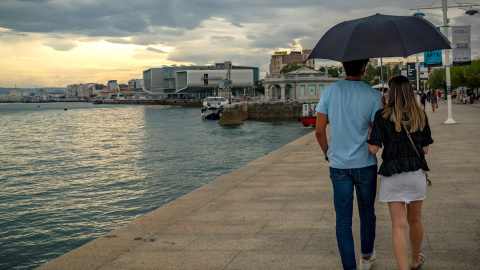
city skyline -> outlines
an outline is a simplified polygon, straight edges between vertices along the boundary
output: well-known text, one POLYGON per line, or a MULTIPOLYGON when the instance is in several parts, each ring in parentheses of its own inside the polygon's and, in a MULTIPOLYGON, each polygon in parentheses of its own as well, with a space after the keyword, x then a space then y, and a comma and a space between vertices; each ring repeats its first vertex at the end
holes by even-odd
MULTIPOLYGON (((117 80, 120 84, 134 78, 142 78, 143 70, 164 65, 207 65, 229 61, 236 65, 257 66, 260 70, 262 79, 267 71, 271 56, 275 51, 312 49, 327 30, 336 24, 344 21, 372 15, 376 13, 408 16, 414 13, 411 8, 432 4, 432 0, 383 1, 379 0, 351 1, 226 1, 219 2, 203 0, 179 1, 157 1, 149 0, 129 1, 20 0, 4 0, 0 4, 0 87, 10 88, 16 86, 20 88, 63 87, 77 83, 104 83, 109 80, 117 80)), ((468 16, 465 11, 457 8, 448 8, 449 25, 472 25, 472 54, 474 58, 480 55, 480 34, 477 27, 480 23, 480 15, 468 16)), ((425 19, 440 27, 443 21, 441 9, 421 10, 426 14, 425 19)), ((340 64, 337 62, 317 60, 317 65, 340 64)), ((409 60, 400 58, 405 62, 416 60, 412 55, 409 60)), ((440 6, 441 2, 433 5, 440 6)))

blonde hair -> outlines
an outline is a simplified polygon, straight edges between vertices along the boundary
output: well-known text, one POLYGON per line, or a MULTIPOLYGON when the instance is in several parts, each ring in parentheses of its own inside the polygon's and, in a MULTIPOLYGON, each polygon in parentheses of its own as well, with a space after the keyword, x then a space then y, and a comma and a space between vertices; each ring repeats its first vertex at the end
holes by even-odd
POLYGON ((389 96, 387 105, 382 114, 383 117, 395 123, 395 128, 398 133, 402 130, 402 124, 410 127, 410 132, 422 131, 425 126, 425 115, 417 101, 410 81, 404 76, 397 76, 390 79, 388 83, 389 87, 389 96))

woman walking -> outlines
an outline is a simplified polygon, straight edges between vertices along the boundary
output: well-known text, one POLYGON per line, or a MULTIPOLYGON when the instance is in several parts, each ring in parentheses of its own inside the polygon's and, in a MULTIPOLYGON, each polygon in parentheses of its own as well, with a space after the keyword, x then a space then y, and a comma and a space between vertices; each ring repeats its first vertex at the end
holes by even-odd
POLYGON ((430 102, 433 110, 434 112, 436 108, 438 108, 437 104, 438 102, 437 94, 435 89, 433 89, 430 94, 430 102))
POLYGON ((403 76, 397 76, 389 80, 390 97, 387 106, 376 113, 371 132, 367 141, 370 150, 373 154, 377 153, 380 147, 384 147, 382 155, 383 162, 378 172, 381 176, 379 194, 379 202, 388 202, 392 224, 392 241, 395 256, 399 270, 409 270, 408 249, 406 237, 407 224, 410 228, 409 234, 411 249, 411 269, 421 269, 425 260, 425 256, 420 250, 423 239, 423 226, 421 218, 422 203, 425 197, 426 186, 430 184, 425 172, 429 170, 425 157, 428 152, 429 145, 433 143, 427 117, 416 100, 412 86, 409 80, 403 76))

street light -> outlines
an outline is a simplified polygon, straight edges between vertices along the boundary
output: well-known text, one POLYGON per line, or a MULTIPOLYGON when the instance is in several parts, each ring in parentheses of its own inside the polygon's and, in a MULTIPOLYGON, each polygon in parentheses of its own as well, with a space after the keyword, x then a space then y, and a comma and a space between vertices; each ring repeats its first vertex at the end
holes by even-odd
MULTIPOLYGON (((442 0, 442 7, 432 7, 437 0, 435 0, 431 5, 427 5, 413 8, 409 10, 418 10, 414 15, 421 17, 425 16, 424 12, 420 12, 420 9, 437 9, 441 8, 443 12, 443 21, 444 35, 448 40, 448 23, 449 21, 447 17, 447 9, 454 7, 462 9, 470 8, 464 14, 473 15, 479 12, 475 9, 473 9, 473 6, 478 6, 480 5, 471 3, 465 4, 460 4, 454 0, 457 5, 451 6, 447 6, 447 0, 442 0)), ((449 55, 450 53, 448 49, 445 52, 446 81, 447 87, 447 97, 448 113, 448 117, 444 124, 456 124, 452 116, 451 90, 450 69, 450 59, 449 55)))

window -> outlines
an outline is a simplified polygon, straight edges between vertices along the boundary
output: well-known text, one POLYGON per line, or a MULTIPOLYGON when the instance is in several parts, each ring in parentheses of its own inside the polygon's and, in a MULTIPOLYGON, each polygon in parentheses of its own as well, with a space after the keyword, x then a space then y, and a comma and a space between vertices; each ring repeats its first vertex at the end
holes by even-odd
POLYGON ((305 85, 300 85, 300 96, 305 96, 306 95, 305 90, 305 85))
POLYGON ((307 93, 311 96, 314 96, 316 93, 315 94, 316 86, 314 85, 309 85, 309 93, 307 93))
POLYGON ((323 84, 318 86, 319 92, 319 96, 320 98, 324 89, 324 85, 323 84))

